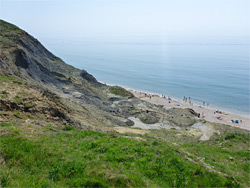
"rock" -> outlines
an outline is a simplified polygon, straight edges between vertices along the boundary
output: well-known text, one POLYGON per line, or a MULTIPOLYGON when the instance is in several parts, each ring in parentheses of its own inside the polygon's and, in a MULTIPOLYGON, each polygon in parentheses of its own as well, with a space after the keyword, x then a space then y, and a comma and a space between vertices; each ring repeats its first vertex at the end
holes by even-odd
POLYGON ((126 125, 131 126, 135 125, 134 124, 134 122, 133 121, 128 119, 126 122, 126 125))
POLYGON ((20 50, 16 50, 18 51, 15 51, 16 55, 16 60, 15 62, 16 66, 26 69, 29 67, 29 63, 28 62, 30 61, 27 61, 27 57, 24 51, 20 50))
POLYGON ((200 117, 200 114, 194 111, 193 109, 189 108, 188 107, 188 111, 195 116, 200 117))
POLYGON ((97 83, 97 81, 92 75, 88 73, 84 70, 83 69, 80 73, 80 76, 84 79, 92 83, 97 83))
POLYGON ((143 112, 138 115, 138 117, 143 123, 148 124, 154 124, 158 122, 159 122, 159 117, 158 119, 157 113, 153 112, 149 112, 149 110, 147 114, 147 112, 143 112))
POLYGON ((174 114, 176 115, 173 115, 169 117, 168 116, 168 120, 174 124, 175 125, 181 127, 190 127, 194 124, 195 124, 196 121, 193 119, 189 117, 184 117, 179 114, 174 114))

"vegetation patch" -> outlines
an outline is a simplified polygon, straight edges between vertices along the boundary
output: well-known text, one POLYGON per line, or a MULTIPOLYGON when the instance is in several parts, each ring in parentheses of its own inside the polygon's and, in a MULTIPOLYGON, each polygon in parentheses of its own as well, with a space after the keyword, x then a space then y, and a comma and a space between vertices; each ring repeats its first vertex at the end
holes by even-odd
POLYGON ((13 125, 11 123, 7 122, 1 122, 0 125, 0 127, 7 127, 13 125))
POLYGON ((110 93, 112 93, 112 94, 124 97, 128 97, 131 98, 135 96, 130 92, 123 88, 118 86, 111 86, 109 89, 110 93))
POLYGON ((24 106, 25 108, 29 108, 33 106, 32 103, 25 103, 24 106))
POLYGON ((70 131, 76 129, 72 126, 65 126, 64 130, 66 131, 70 131))
POLYGON ((0 76, 0 81, 6 81, 4 82, 11 81, 15 81, 17 79, 14 78, 1 75, 0 76))

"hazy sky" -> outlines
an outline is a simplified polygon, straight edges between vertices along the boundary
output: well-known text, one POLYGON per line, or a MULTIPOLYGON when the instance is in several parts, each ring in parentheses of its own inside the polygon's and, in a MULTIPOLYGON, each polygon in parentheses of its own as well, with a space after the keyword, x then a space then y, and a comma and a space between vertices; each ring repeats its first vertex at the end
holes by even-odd
POLYGON ((173 35, 180 36, 249 36, 250 20, 250 0, 0 0, 1 5, 0 14, 1 19, 11 22, 37 37, 86 37, 102 37, 119 36, 123 37, 136 36, 163 36, 161 37, 173 35))

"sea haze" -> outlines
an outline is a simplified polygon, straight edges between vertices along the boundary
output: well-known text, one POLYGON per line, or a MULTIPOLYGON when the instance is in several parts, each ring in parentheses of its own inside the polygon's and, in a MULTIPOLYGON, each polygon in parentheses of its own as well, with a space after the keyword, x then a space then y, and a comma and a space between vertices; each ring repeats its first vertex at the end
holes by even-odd
POLYGON ((69 64, 81 69, 84 69, 95 76, 98 80, 102 82, 148 92, 162 94, 180 100, 185 96, 193 99, 194 103, 201 105, 203 101, 208 102, 211 108, 218 109, 240 114, 249 115, 249 94, 250 89, 249 82, 249 44, 242 42, 222 43, 220 44, 211 42, 202 44, 196 43, 191 44, 187 42, 183 43, 143 42, 88 42, 81 40, 47 40, 43 40, 46 47, 69 64))

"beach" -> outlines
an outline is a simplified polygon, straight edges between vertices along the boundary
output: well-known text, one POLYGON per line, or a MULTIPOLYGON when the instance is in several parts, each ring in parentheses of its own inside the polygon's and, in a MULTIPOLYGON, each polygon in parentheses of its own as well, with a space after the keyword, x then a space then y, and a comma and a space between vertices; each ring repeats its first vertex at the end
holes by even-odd
POLYGON ((158 105, 163 105, 163 107, 167 109, 174 108, 190 108, 194 110, 195 112, 200 113, 200 118, 198 119, 203 119, 210 122, 219 123, 225 124, 243 129, 250 130, 250 118, 236 114, 229 113, 221 111, 217 109, 212 109, 208 107, 206 106, 208 105, 200 106, 191 103, 190 105, 189 100, 188 98, 187 102, 181 102, 168 97, 162 96, 160 96, 156 94, 151 94, 130 89, 129 90, 130 92, 134 94, 134 96, 148 102, 158 105), (235 119, 237 121, 238 119, 238 123, 235 123, 235 119), (234 122, 231 121, 234 120, 234 122))

